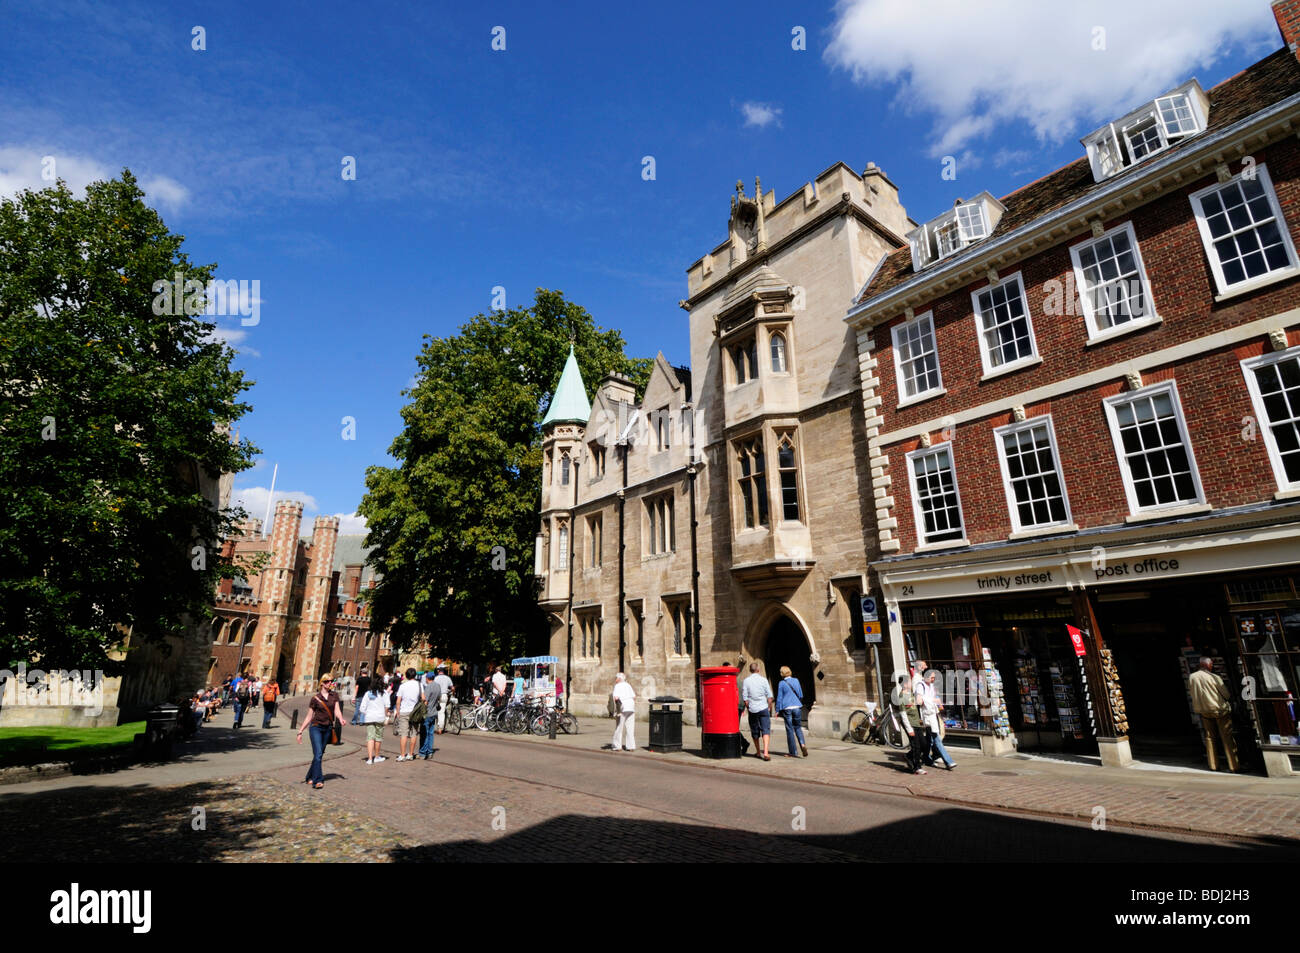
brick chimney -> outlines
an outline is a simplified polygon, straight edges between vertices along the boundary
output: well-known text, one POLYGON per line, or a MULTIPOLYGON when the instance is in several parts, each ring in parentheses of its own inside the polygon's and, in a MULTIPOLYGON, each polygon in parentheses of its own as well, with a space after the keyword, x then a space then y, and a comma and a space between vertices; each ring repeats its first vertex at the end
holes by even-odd
POLYGON ((1300 57, 1300 4, 1300 0, 1274 0, 1272 5, 1273 13, 1280 31, 1283 41, 1292 53, 1300 57))

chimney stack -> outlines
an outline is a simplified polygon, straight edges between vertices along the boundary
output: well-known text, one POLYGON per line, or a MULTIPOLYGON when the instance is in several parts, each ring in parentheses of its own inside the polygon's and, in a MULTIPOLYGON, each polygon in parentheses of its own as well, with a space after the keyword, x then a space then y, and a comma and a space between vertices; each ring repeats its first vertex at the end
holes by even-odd
POLYGON ((1300 57, 1300 7, 1300 0, 1274 0, 1272 5, 1273 13, 1284 43, 1293 54, 1300 57))

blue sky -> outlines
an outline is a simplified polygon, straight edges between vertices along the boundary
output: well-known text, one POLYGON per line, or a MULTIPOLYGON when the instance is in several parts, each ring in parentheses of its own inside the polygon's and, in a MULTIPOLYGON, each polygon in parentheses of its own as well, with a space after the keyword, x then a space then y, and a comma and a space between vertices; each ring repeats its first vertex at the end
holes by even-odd
POLYGON ((1208 88, 1282 45, 1266 0, 1055 3, 866 0, 829 4, 573 3, 140 3, 3 5, 0 18, 0 195, 40 186, 44 156, 74 188, 130 166, 194 261, 219 263, 218 277, 259 282, 258 325, 222 318, 219 329, 256 385, 241 430, 265 451, 258 467, 236 478, 237 495, 260 517, 275 462, 278 489, 308 502, 306 515, 355 513, 368 464, 386 463, 423 334, 444 335, 491 304, 492 288, 504 286, 509 306, 530 302, 535 287, 557 288, 627 338, 630 354, 688 362, 684 268, 725 238, 729 197, 739 177, 751 191, 755 174, 781 199, 836 161, 883 166, 918 222, 983 189, 1002 195, 1083 154, 1078 136, 1194 75, 1208 88), (341 177, 343 156, 356 158, 356 179, 341 177), (342 440, 344 416, 356 418, 355 440, 342 440), (641 178, 646 155, 655 157, 655 180, 641 178), (940 176, 946 155, 955 160, 956 180, 940 176), (491 49, 497 26, 504 28, 505 51, 491 49))

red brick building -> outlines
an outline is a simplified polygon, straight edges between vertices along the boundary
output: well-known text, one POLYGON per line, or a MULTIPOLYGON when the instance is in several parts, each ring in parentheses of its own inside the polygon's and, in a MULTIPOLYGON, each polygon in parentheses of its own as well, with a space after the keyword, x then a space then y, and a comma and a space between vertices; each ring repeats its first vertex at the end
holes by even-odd
POLYGON ((857 332, 881 559, 871 566, 884 599, 894 658, 927 658, 958 683, 982 675, 981 703, 948 706, 949 728, 992 751, 1065 747, 1123 764, 1131 758, 1196 758, 1199 743, 1184 684, 1200 655, 1211 655, 1230 686, 1248 697, 1237 727, 1242 748, 1260 753, 1270 773, 1289 774, 1300 744, 1293 703, 1300 674, 1300 225, 1300 68, 1295 51, 1300 1, 1274 5, 1287 48, 1205 92, 1194 80, 1164 92, 1084 138, 1085 156, 999 200, 984 192, 916 228, 905 247, 885 257, 847 318, 857 332), (1076 655, 1066 625, 1082 630, 1084 655, 1076 655))
POLYGON ((251 557, 267 553, 264 569, 247 577, 223 581, 215 595, 208 683, 214 686, 236 671, 277 678, 286 693, 310 691, 321 672, 330 671, 340 678, 354 678, 363 667, 371 672, 392 670, 399 665, 386 634, 371 631, 369 610, 363 595, 373 583, 373 570, 365 566, 364 535, 339 535, 337 517, 316 517, 311 536, 300 536, 302 503, 284 499, 277 504, 270 537, 263 538, 261 520, 251 519, 244 524, 242 537, 226 541, 227 555, 251 557))

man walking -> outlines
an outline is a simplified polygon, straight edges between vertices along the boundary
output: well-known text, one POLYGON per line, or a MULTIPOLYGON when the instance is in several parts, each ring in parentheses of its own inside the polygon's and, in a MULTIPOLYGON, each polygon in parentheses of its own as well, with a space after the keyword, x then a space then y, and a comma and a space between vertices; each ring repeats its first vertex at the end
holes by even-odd
POLYGON ((421 691, 417 679, 417 674, 415 668, 407 668, 405 675, 405 679, 397 690, 394 701, 396 712, 395 721, 400 749, 398 762, 415 760, 418 743, 419 727, 410 725, 410 716, 421 697, 421 691))
POLYGON ((231 685, 234 690, 234 719, 233 728, 238 729, 242 727, 242 718, 245 711, 250 705, 250 681, 246 678, 241 678, 231 685))
POLYGON ((1230 695, 1221 678, 1212 671, 1213 661, 1208 657, 1202 657, 1197 671, 1190 676, 1189 685, 1193 710, 1200 718, 1209 767, 1211 771, 1217 771, 1215 746, 1213 737, 1216 732, 1224 749, 1229 771, 1235 773, 1238 769, 1237 752, 1231 715, 1230 695))
POLYGON ((367 670, 362 667, 356 680, 356 689, 354 699, 354 713, 351 722, 354 726, 363 724, 362 718, 361 705, 364 697, 369 690, 371 682, 371 678, 367 670))
POLYGON ((749 668, 751 674, 744 680, 742 688, 742 699, 748 710, 751 734, 754 740, 757 756, 766 761, 770 761, 769 747, 770 743, 770 722, 774 699, 768 680, 759 673, 760 666, 757 661, 751 661, 749 668))
POLYGON ((616 680, 612 692, 615 703, 615 725, 612 741, 612 750, 617 750, 636 751, 634 722, 635 712, 635 692, 627 682, 625 674, 621 672, 616 674, 616 680))
POLYGON ((275 717, 280 690, 277 681, 271 679, 262 690, 261 695, 264 712, 262 727, 267 728, 271 727, 271 721, 275 717))
POLYGON ((440 702, 437 713, 437 733, 445 733, 446 712, 454 689, 453 682, 447 673, 445 664, 438 664, 435 679, 441 689, 440 702))
POLYGON ((434 749, 434 739, 438 718, 439 705, 442 699, 442 687, 433 673, 426 673, 423 690, 426 707, 426 716, 422 725, 423 739, 419 753, 425 761, 430 758, 434 749))

